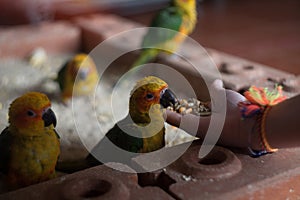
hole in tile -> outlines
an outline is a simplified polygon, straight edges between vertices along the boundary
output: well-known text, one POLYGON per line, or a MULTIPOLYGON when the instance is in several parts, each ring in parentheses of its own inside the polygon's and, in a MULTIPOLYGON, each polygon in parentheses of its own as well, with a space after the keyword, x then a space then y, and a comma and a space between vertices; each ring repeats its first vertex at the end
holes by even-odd
POLYGON ((241 164, 240 160, 236 157, 234 153, 227 149, 221 147, 215 146, 209 154, 203 158, 199 159, 198 155, 199 151, 199 146, 189 147, 188 153, 187 151, 181 158, 182 163, 179 165, 181 169, 180 169, 183 174, 188 175, 197 179, 214 179, 227 178, 232 176, 237 173, 241 170, 241 164))
MULTIPOLYGON (((91 199, 101 197, 113 196, 117 196, 120 195, 114 192, 113 193, 113 188, 117 187, 112 185, 117 183, 112 181, 108 181, 111 179, 106 180, 99 177, 99 178, 92 176, 88 176, 84 178, 82 177, 78 177, 74 179, 71 180, 63 185, 62 190, 62 194, 64 199, 91 199)), ((121 191, 122 186, 123 185, 117 185, 121 191)))
POLYGON ((227 158, 226 154, 225 153, 220 151, 215 151, 217 152, 213 152, 209 154, 198 162, 199 164, 206 165, 215 165, 223 163, 227 158))
POLYGON ((168 190, 170 186, 171 185, 175 183, 176 183, 176 181, 164 172, 163 172, 158 176, 157 181, 157 186, 158 186, 163 189, 163 190, 168 191, 168 190))
POLYGON ((243 69, 246 70, 253 70, 254 68, 254 66, 250 65, 246 65, 248 66, 244 66, 243 69))
POLYGON ((171 177, 167 174, 165 170, 168 170, 166 169, 158 171, 155 172, 141 173, 138 174, 139 180, 139 185, 142 187, 150 187, 148 186, 154 187, 158 187, 160 188, 169 194, 169 195, 174 197, 172 193, 171 193, 169 189, 172 184, 176 183, 176 181, 171 177))
POLYGON ((225 62, 223 62, 222 64, 221 62, 219 69, 221 73, 229 74, 233 74, 232 73, 228 68, 228 66, 229 64, 225 62))
POLYGON ((157 186, 165 190, 167 190, 169 187, 171 185, 175 183, 176 183, 176 181, 163 171, 159 171, 161 172, 154 172, 140 173, 138 174, 139 180, 139 185, 142 187, 153 186, 157 186))
POLYGON ((95 183, 91 184, 87 191, 83 191, 83 192, 80 196, 80 197, 85 198, 89 198, 98 197, 103 195, 111 190, 112 184, 107 181, 103 180, 99 180, 95 183))

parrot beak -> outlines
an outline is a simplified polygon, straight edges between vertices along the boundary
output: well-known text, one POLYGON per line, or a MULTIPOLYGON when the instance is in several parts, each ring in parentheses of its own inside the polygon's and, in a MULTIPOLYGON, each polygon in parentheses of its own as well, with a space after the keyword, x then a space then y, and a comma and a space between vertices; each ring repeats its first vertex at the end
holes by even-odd
POLYGON ((56 117, 53 111, 50 108, 48 109, 43 113, 42 118, 44 122, 44 126, 47 127, 51 125, 52 123, 55 128, 57 121, 56 122, 56 117))
POLYGON ((172 106, 172 107, 178 103, 178 100, 176 96, 170 89, 167 88, 165 89, 161 92, 160 99, 160 104, 165 108, 169 107, 167 106, 172 106))

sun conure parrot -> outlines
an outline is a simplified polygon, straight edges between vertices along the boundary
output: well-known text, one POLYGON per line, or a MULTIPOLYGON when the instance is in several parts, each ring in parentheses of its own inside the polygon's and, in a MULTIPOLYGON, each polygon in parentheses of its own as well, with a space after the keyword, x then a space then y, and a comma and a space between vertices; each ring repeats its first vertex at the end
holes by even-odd
POLYGON ((144 153, 155 151, 164 147, 165 145, 165 131, 163 113, 162 109, 172 105, 175 105, 178 101, 175 95, 168 87, 167 83, 157 77, 149 76, 138 81, 131 92, 129 103, 129 113, 125 118, 114 125, 114 127, 107 132, 105 137, 93 148, 91 153, 83 160, 58 163, 57 170, 67 172, 69 173, 104 163, 109 162, 118 162, 131 166, 131 161, 132 155, 127 155, 123 152, 144 153))
POLYGON ((0 170, 5 176, 5 183, 8 190, 15 189, 48 180, 56 176, 55 168, 60 152, 60 144, 59 137, 54 128, 56 125, 56 118, 54 113, 51 109, 51 104, 47 96, 44 94, 36 92, 29 92, 15 99, 11 104, 9 110, 9 126, 3 130, 0 136, 0 170))
POLYGON ((62 100, 65 102, 74 95, 75 96, 83 96, 93 94, 93 93, 98 82, 99 77, 96 66, 92 58, 85 54, 81 53, 76 55, 68 61, 63 66, 58 73, 57 81, 59 84, 61 91, 62 100))
POLYGON ((166 8, 162 10, 155 16, 150 25, 150 27, 165 28, 165 29, 152 29, 150 28, 147 34, 144 36, 141 47, 144 48, 138 58, 133 64, 131 68, 144 64, 156 58, 157 55, 164 50, 168 50, 167 53, 172 53, 176 52, 187 35, 191 34, 195 27, 197 21, 196 0, 172 0, 171 6, 166 8), (172 31, 168 31, 164 30, 167 29, 174 30, 172 31))

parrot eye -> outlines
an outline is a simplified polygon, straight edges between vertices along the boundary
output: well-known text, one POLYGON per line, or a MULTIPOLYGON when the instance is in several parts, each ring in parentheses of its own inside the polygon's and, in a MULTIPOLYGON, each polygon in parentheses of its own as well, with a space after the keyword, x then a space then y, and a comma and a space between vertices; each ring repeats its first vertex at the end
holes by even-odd
POLYGON ((89 69, 87 68, 83 68, 85 69, 80 69, 78 73, 79 78, 83 80, 85 80, 88 75, 89 71, 89 69))
POLYGON ((152 93, 148 93, 146 96, 146 99, 149 100, 153 100, 154 99, 154 95, 152 93))
POLYGON ((27 114, 29 117, 32 117, 36 116, 35 112, 31 111, 33 110, 29 110, 28 109, 27 114))

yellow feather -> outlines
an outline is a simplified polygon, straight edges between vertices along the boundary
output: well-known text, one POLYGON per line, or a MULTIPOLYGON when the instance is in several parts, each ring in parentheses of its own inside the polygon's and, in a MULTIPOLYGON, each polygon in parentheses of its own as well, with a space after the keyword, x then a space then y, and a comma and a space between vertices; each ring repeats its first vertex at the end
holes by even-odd
POLYGON ((60 151, 60 144, 59 139, 53 125, 45 127, 45 123, 43 119, 43 114, 50 108, 51 103, 47 96, 44 94, 36 92, 29 92, 17 98, 11 103, 9 110, 9 126, 6 133, 4 132, 0 139, 2 143, 3 137, 11 137, 10 144, 2 144, 3 145, 9 145, 4 149, 8 149, 8 160, 1 160, 0 162, 8 162, 6 166, 7 168, 7 175, 6 179, 8 184, 13 188, 17 188, 41 182, 49 179, 55 177, 55 167, 60 151), (32 115, 28 115, 28 112, 32 112, 32 115))

